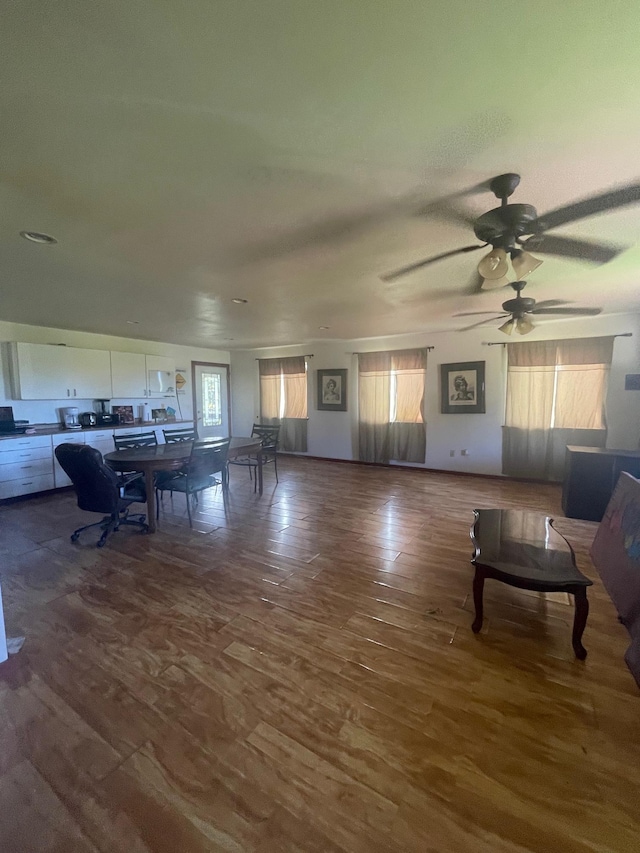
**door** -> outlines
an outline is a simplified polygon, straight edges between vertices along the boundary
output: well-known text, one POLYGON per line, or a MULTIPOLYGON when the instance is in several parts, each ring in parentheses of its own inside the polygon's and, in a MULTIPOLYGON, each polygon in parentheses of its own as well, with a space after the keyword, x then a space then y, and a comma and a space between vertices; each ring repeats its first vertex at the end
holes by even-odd
POLYGON ((229 370, 228 365, 211 364, 193 362, 192 365, 195 424, 199 438, 226 437, 230 435, 229 394, 228 388, 229 380, 229 370))

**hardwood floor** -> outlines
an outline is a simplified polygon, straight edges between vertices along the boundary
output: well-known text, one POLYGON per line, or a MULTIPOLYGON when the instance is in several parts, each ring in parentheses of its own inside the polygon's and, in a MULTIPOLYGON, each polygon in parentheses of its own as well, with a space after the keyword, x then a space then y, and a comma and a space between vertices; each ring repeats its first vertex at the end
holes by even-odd
POLYGON ((8 633, 27 635, 23 650, 0 667, 0 845, 2 853, 65 851, 200 853, 204 851, 326 851, 437 853, 614 853, 638 850, 640 769, 640 694, 622 659, 628 639, 587 555, 597 525, 562 518, 559 487, 282 458, 278 488, 269 469, 262 499, 254 495, 245 471, 233 470, 227 508, 219 490, 204 495, 194 532, 187 527, 184 496, 167 499, 155 537, 124 528, 100 552, 91 533, 74 546, 67 539, 76 525, 88 522, 70 493, 0 507, 1 579, 8 633), (590 654, 582 664, 571 649, 572 606, 563 594, 544 596, 488 581, 485 590, 485 623, 481 635, 473 635, 469 528, 474 507, 530 508, 553 514, 576 550, 579 568, 595 581, 584 642, 590 654))

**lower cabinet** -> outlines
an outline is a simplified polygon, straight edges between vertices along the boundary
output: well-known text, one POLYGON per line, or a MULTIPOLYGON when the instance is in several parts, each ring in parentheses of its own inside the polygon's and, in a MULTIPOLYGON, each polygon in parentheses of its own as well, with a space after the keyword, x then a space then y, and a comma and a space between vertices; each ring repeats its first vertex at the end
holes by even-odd
POLYGON ((54 480, 51 441, 51 436, 24 437, 0 441, 0 499, 54 489, 54 480))

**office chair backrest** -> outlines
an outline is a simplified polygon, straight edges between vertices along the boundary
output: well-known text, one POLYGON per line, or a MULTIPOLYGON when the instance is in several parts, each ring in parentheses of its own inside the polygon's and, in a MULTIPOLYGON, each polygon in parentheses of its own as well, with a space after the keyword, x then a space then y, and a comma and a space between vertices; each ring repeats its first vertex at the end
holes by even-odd
POLYGON ((225 438, 198 442, 194 442, 187 467, 187 477, 189 481, 195 482, 226 469, 230 438, 225 438))
POLYGON ((155 446, 158 444, 155 431, 149 431, 145 432, 135 433, 124 435, 118 435, 114 434, 114 442, 116 450, 133 449, 148 446, 155 446))
POLYGON ((185 429, 163 430, 164 439, 167 444, 172 443, 179 443, 187 441, 197 441, 197 434, 195 428, 183 428, 185 429))
POLYGON ((114 471, 105 464, 101 453, 95 448, 85 445, 64 443, 55 447, 55 455, 60 465, 71 480, 77 493, 77 501, 80 508, 87 511, 106 513, 116 512, 119 504, 119 490, 117 477, 114 471))

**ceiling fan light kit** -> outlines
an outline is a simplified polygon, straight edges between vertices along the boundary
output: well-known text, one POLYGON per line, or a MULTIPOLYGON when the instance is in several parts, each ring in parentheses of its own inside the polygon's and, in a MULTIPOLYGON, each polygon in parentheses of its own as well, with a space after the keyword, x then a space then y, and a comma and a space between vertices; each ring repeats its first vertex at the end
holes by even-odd
POLYGON ((504 278, 508 272, 508 265, 507 254, 505 250, 501 248, 493 248, 490 252, 481 259, 478 265, 478 273, 486 280, 494 280, 504 278))

